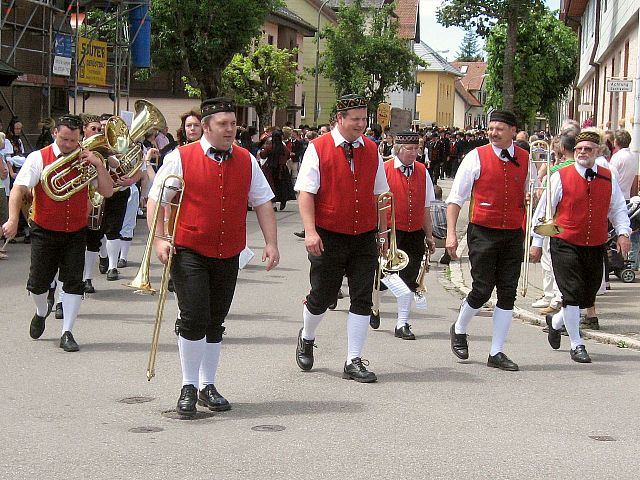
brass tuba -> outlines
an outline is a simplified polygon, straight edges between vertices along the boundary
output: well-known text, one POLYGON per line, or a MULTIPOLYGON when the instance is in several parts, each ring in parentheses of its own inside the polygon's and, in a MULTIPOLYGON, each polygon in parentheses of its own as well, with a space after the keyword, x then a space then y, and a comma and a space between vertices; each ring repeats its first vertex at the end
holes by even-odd
MULTIPOLYGON (((145 100, 137 100, 134 106, 136 114, 133 119, 131 127, 129 130, 129 142, 127 152, 117 156, 118 162, 118 166, 113 170, 110 173, 114 182, 121 178, 129 178, 136 174, 143 164, 142 149, 138 142, 143 139, 146 133, 152 129, 164 129, 166 126, 166 121, 162 113, 152 104, 145 100)), ((113 191, 118 191, 121 187, 115 186, 113 191)))
POLYGON ((380 322, 379 308, 380 304, 380 288, 381 280, 384 274, 397 272, 405 268, 409 262, 409 258, 406 252, 397 248, 395 220, 395 209, 393 195, 390 191, 380 194, 377 198, 378 230, 377 234, 379 254, 378 263, 378 267, 374 281, 373 298, 373 304, 370 322, 372 328, 377 329, 380 322), (381 225, 381 218, 383 214, 385 217, 388 209, 390 213, 390 225, 384 230, 381 225), (388 233, 389 239, 389 246, 385 254, 384 250, 385 239, 384 235, 388 233))
POLYGON ((121 132, 121 127, 118 121, 120 117, 111 117, 107 122, 104 133, 100 133, 84 139, 77 148, 68 154, 61 157, 43 169, 41 176, 41 183, 44 191, 51 199, 62 202, 84 188, 98 176, 97 170, 93 165, 85 163, 78 158, 81 151, 85 149, 90 150, 102 158, 105 165, 104 154, 112 153, 123 153, 125 142, 122 137, 125 133, 121 132))

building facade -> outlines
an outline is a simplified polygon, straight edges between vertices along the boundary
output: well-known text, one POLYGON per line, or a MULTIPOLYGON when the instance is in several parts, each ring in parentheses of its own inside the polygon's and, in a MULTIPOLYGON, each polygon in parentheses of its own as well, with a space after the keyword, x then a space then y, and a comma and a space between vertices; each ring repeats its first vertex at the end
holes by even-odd
POLYGON ((487 115, 485 111, 486 92, 485 87, 486 70, 487 66, 486 62, 451 62, 452 66, 461 72, 464 75, 455 81, 455 89, 454 126, 461 129, 486 128, 487 122, 487 115))

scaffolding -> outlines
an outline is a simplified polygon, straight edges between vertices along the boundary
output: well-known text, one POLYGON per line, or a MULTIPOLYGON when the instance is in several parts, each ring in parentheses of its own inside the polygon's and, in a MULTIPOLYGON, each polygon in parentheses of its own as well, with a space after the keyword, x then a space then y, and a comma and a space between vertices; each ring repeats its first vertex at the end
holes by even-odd
MULTIPOLYGON (((118 113, 124 101, 129 110, 129 91, 132 73, 131 46, 136 39, 148 14, 132 30, 129 20, 129 13, 136 8, 150 4, 147 0, 76 0, 0 0, 0 59, 21 74, 11 86, 8 97, 6 89, 0 88, 0 99, 13 116, 18 114, 20 100, 16 95, 16 88, 33 87, 30 97, 36 97, 36 89, 40 89, 40 109, 38 113, 41 118, 68 111, 79 114, 84 106, 84 100, 94 92, 109 95, 113 102, 113 113, 118 113), (84 55, 78 56, 76 50, 80 35, 81 17, 90 10, 101 10, 107 13, 101 23, 92 24, 85 19, 82 31, 84 36, 92 38, 106 26, 115 32, 115 38, 107 45, 107 77, 105 85, 79 84, 77 72, 84 62, 84 55), (71 55, 73 67, 68 77, 53 74, 54 48, 56 34, 71 35, 72 50, 71 55), (83 101, 81 109, 78 101, 81 94, 83 101)), ((39 98, 29 98, 29 102, 37 102, 39 98)))

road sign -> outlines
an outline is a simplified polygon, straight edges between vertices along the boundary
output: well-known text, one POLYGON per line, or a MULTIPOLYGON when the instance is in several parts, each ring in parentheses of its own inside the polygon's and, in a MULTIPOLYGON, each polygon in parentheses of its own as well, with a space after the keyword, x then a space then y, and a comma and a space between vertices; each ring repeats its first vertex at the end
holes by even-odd
POLYGON ((606 86, 607 88, 607 92, 633 92, 633 80, 627 80, 609 79, 606 86))

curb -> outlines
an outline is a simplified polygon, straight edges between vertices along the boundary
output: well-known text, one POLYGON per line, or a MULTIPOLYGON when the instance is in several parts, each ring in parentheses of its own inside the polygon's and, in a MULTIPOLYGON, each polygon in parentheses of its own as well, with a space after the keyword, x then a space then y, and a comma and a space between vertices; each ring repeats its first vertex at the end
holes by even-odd
MULTIPOLYGON (((606 344, 614 345, 620 348, 628 348, 636 350, 640 350, 640 340, 638 339, 618 334, 613 334, 602 332, 595 330, 581 330, 581 335, 583 339, 594 340, 606 344)), ((449 265, 449 279, 443 276, 440 277, 442 283, 446 282, 451 284, 455 289, 465 296, 472 290, 465 284, 460 261, 457 261, 452 261, 449 265)), ((519 319, 524 323, 538 326, 542 326, 546 325, 542 316, 538 314, 516 306, 514 306, 513 317, 519 319)), ((466 250, 466 233, 460 240, 458 252, 460 258, 466 250)), ((491 309, 495 307, 494 299, 490 299, 485 305, 491 309)))

